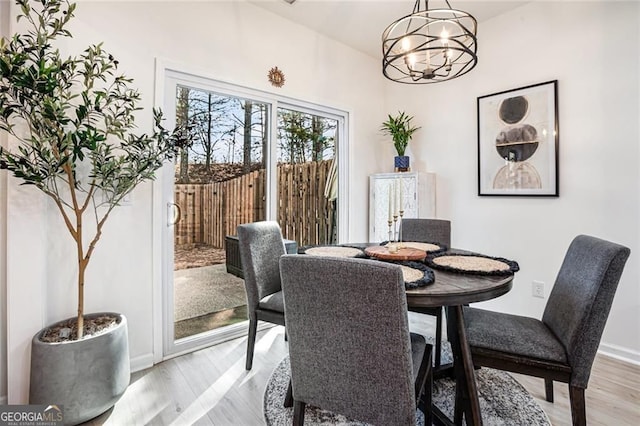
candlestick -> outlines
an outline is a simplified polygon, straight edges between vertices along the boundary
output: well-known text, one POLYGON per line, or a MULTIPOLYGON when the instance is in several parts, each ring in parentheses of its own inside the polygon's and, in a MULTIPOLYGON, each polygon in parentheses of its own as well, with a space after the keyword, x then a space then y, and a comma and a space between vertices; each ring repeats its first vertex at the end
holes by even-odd
POLYGON ((392 204, 393 196, 392 198, 393 193, 392 186, 389 186, 389 190, 388 209, 388 220, 390 224, 392 220, 392 204))
POLYGON ((399 213, 400 218, 399 239, 400 244, 402 241, 402 224, 401 226, 403 216, 404 214, 404 210, 400 210, 399 213))
POLYGON ((403 180, 401 177, 399 180, 399 210, 402 211, 404 210, 403 195, 403 180))
POLYGON ((398 215, 394 214, 393 217, 393 241, 397 241, 397 225, 398 215))
POLYGON ((392 240, 392 224, 393 222, 390 217, 388 221, 388 238, 389 244, 392 240))
POLYGON ((398 179, 397 177, 394 181, 394 207, 395 205, 394 211, 394 215, 396 216, 398 215, 399 207, 399 198, 398 200, 399 192, 398 183, 398 179))

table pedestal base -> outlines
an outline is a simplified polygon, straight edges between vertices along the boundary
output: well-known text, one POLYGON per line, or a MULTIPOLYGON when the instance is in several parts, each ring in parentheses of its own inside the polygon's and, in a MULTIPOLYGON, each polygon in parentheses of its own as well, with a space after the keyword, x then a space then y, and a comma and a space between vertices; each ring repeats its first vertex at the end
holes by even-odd
POLYGON ((472 358, 464 327, 464 322, 462 306, 452 306, 446 308, 447 316, 447 333, 451 346, 453 358, 453 367, 449 365, 442 366, 434 374, 434 378, 447 376, 455 378, 456 386, 454 417, 452 422, 438 407, 432 406, 433 417, 436 424, 447 425, 461 425, 464 417, 467 425, 482 426, 482 421, 472 358))

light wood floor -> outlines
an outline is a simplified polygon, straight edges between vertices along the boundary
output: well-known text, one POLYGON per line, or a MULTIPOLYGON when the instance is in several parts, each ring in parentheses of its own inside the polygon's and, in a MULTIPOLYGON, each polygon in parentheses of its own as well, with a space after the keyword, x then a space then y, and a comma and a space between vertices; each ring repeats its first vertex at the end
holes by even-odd
MULTIPOLYGON (((132 374, 131 385, 114 408, 88 424, 97 425, 135 426, 140 425, 221 425, 248 426, 264 424, 262 411, 264 389, 272 371, 287 353, 283 327, 273 327, 258 334, 253 369, 248 372, 244 369, 246 346, 246 338, 234 340, 163 362, 149 369, 132 374)), ((640 424, 640 366, 632 365, 599 355, 596 359, 586 393, 588 425, 603 425, 612 426, 640 424)), ((567 386, 561 383, 555 383, 555 404, 544 402, 544 385, 542 380, 514 374, 547 413, 554 426, 571 425, 567 386)), ((410 313, 411 330, 425 334, 433 332, 431 317, 410 313)))

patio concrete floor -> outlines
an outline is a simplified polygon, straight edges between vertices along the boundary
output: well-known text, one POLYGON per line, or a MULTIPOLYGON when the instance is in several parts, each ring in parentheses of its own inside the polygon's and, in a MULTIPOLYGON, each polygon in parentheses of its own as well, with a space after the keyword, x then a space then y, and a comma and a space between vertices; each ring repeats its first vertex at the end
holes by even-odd
POLYGON ((227 273, 225 264, 207 266, 174 271, 174 321, 181 321, 241 306, 246 304, 246 297, 243 280, 233 275, 227 273))

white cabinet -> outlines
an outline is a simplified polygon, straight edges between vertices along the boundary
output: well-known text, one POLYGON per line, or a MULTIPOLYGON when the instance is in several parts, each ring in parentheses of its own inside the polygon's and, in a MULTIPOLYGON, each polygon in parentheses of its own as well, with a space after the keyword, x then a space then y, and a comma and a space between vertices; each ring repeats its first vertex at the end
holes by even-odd
POLYGON ((389 240, 389 228, 388 224, 389 216, 390 196, 396 199, 391 201, 392 211, 398 210, 393 203, 399 203, 400 195, 400 186, 402 194, 402 205, 404 212, 404 218, 434 218, 436 214, 435 177, 435 173, 411 172, 402 173, 385 173, 371 175, 369 183, 370 192, 369 221, 369 242, 380 242, 389 240))

